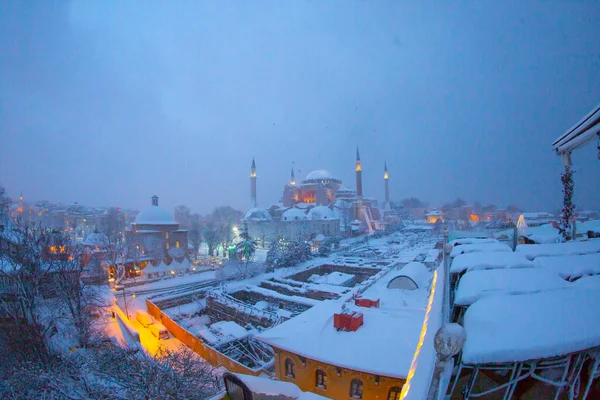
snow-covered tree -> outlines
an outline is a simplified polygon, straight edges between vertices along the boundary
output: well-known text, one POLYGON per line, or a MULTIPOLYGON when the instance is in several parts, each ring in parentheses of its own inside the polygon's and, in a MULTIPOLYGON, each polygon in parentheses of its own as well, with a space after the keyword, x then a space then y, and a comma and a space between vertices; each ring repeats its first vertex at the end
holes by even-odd
POLYGON ((251 237, 248 231, 248 226, 246 222, 244 222, 243 228, 239 235, 241 240, 241 241, 236 244, 236 255, 238 259, 245 262, 246 264, 252 260, 254 256, 256 249, 257 245, 255 240, 251 237))

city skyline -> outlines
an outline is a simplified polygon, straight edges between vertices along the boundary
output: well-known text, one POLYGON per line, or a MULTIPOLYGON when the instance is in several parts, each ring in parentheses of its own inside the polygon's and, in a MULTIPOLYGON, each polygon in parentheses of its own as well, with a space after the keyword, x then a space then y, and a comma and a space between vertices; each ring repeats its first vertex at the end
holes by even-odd
MULTIPOLYGON (((256 156, 258 201, 264 207, 276 202, 294 164, 300 180, 309 171, 324 168, 346 182, 353 182, 354 148, 359 145, 363 159, 365 194, 384 201, 383 164, 388 161, 391 201, 413 196, 437 206, 458 197, 487 204, 517 204, 526 210, 555 210, 561 205, 561 161, 551 150, 551 143, 600 100, 600 39, 596 33, 600 11, 590 3, 485 3, 460 6, 352 3, 266 3, 262 6, 182 3, 167 6, 160 3, 141 9, 131 5, 71 2, 4 3, 0 15, 0 43, 5 50, 0 62, 0 182, 14 198, 22 191, 27 198, 140 208, 156 193, 168 209, 183 203, 204 214, 219 204, 248 209, 248 165, 256 156)), ((581 209, 600 208, 600 173, 593 145, 575 154, 575 202, 581 209)))

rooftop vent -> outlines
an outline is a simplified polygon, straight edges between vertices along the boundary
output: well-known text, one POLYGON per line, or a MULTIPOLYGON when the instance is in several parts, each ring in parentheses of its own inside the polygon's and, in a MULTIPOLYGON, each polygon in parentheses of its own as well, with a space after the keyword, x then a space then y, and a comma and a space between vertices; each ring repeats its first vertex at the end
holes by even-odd
POLYGON ((339 331, 341 330, 348 331, 356 331, 359 327, 363 325, 363 314, 358 312, 352 311, 344 311, 338 314, 338 313, 334 314, 334 328, 339 331))
POLYGON ((380 307, 380 300, 379 298, 375 300, 370 299, 366 298, 358 297, 355 300, 355 305, 358 306, 362 307, 369 308, 373 307, 378 308, 380 307))

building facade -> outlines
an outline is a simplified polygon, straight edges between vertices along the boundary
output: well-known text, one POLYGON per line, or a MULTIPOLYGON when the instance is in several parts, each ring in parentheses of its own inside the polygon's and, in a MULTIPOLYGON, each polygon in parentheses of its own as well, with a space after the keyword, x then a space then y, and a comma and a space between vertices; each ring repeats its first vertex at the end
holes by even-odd
POLYGON ((275 351, 275 372, 277 379, 295 384, 303 391, 309 391, 333 399, 366 399, 399 400, 402 387, 406 380, 381 376, 344 368, 311 359, 274 347, 275 351))
POLYGON ((188 231, 180 229, 179 225, 168 211, 158 205, 158 197, 153 195, 151 206, 140 211, 135 220, 125 231, 125 235, 128 252, 128 261, 151 261, 157 264, 164 260, 175 259, 180 261, 188 255, 188 231))

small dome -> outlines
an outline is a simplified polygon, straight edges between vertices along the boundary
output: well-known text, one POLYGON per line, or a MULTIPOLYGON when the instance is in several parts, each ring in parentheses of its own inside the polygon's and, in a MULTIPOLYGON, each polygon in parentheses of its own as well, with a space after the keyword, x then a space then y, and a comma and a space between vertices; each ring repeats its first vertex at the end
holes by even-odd
POLYGON ((251 208, 246 214, 243 219, 245 220, 256 221, 271 221, 272 219, 271 215, 269 213, 266 209, 260 208, 251 208))
POLYGON ((307 216, 309 220, 330 220, 337 219, 333 211, 327 207, 325 206, 318 206, 313 208, 309 211, 307 216))
POLYGON ((173 219, 172 215, 168 211, 161 207, 154 205, 146 208, 139 212, 135 219, 135 225, 177 225, 178 223, 173 219))
POLYGON ((281 221, 293 221, 306 220, 306 216, 305 212, 297 208, 290 208, 290 209, 284 212, 281 217, 281 221))
POLYGON ((425 265, 419 262, 410 262, 403 267, 388 283, 387 287, 390 289, 408 289, 412 290, 422 288, 427 288, 429 284, 431 275, 425 265))

